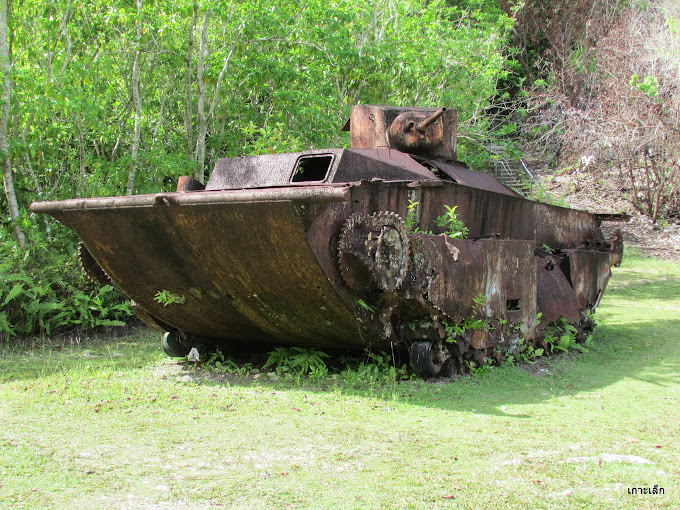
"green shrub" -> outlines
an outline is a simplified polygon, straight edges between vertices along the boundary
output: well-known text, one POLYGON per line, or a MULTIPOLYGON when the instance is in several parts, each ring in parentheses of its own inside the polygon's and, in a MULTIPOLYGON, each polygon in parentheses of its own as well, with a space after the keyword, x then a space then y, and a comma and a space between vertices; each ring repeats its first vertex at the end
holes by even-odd
POLYGON ((456 210, 458 206, 451 207, 445 204, 446 212, 442 215, 437 217, 435 221, 436 225, 444 229, 445 234, 452 238, 459 238, 463 239, 467 237, 469 231, 463 221, 459 219, 456 210))
POLYGON ((272 367, 278 372, 289 372, 299 374, 305 374, 327 368, 323 359, 328 357, 329 355, 315 348, 295 347, 279 347, 272 352, 262 369, 272 367))

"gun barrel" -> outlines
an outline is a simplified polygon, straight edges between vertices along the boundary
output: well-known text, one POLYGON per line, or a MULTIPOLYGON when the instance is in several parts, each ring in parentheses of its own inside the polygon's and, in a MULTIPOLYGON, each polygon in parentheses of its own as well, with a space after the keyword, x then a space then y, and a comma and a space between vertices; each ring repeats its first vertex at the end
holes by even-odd
POLYGON ((430 116, 424 120, 417 124, 416 129, 422 133, 426 131, 428 127, 438 120, 445 112, 447 108, 441 108, 430 116))

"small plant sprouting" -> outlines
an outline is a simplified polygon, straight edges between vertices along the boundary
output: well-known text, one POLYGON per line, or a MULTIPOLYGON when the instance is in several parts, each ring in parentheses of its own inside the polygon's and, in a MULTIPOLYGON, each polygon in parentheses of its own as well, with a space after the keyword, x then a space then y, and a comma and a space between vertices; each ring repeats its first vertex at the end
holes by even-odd
MULTIPOLYGON (((588 349, 583 345, 577 343, 578 331, 576 327, 570 324, 565 318, 561 317, 549 325, 547 332, 544 338, 544 342, 551 352, 559 351, 566 352, 570 350, 578 350, 585 353, 588 349)), ((586 340, 586 345, 590 345, 592 338, 586 340)))
POLYGON ((247 364, 240 366, 235 362, 227 357, 217 348, 214 353, 211 354, 206 363, 208 366, 212 366, 217 371, 223 373, 235 373, 241 375, 245 375, 250 369, 252 365, 247 364))
POLYGON ((351 387, 361 386, 367 384, 372 387, 377 384, 380 385, 388 383, 392 385, 394 392, 394 386, 398 380, 407 380, 415 376, 410 374, 405 364, 400 367, 395 366, 392 355, 385 353, 371 352, 369 349, 365 350, 364 358, 360 364, 353 363, 349 365, 341 372, 340 377, 344 383, 351 387))
POLYGON ((585 339, 583 346, 584 349, 587 350, 591 347, 593 340, 593 336, 592 334, 588 334, 585 339))
MULTIPOLYGON (((458 206, 452 206, 444 205, 446 212, 442 215, 436 218, 435 223, 438 227, 443 228, 446 235, 452 238, 465 239, 470 231, 458 217, 456 210, 458 206)), ((419 202, 409 200, 406 217, 404 219, 405 226, 408 233, 418 233, 433 234, 433 231, 423 230, 418 226, 419 220, 417 216, 417 207, 419 202)))
POLYGON ((517 343, 518 349, 517 362, 524 363, 535 364, 535 358, 542 356, 545 350, 541 348, 534 348, 531 344, 527 343, 524 338, 520 338, 517 343))
POLYGON ((542 312, 538 312, 537 315, 536 320, 536 324, 534 325, 538 326, 540 324, 542 316, 542 312))
POLYGON ((172 292, 167 290, 161 290, 156 293, 154 300, 166 307, 172 304, 184 304, 186 301, 186 297, 172 292))
POLYGON ((368 304, 362 299, 358 299, 354 302, 366 310, 371 312, 374 313, 378 312, 378 309, 368 304))
POLYGON ((549 254, 554 254, 555 252, 555 250, 548 245, 547 244, 543 244, 542 246, 545 251, 549 254))
POLYGON ((476 313, 479 309, 482 306, 486 305, 487 301, 487 297, 482 293, 480 293, 473 298, 474 305, 472 310, 476 313))
POLYGON ((450 237, 455 239, 456 238, 462 239, 466 238, 469 232, 463 221, 459 219, 456 210, 458 206, 451 207, 445 204, 446 213, 436 218, 435 223, 438 226, 444 229, 444 233, 450 237))
POLYGON ((460 323, 452 326, 445 322, 443 324, 447 333, 447 342, 455 342, 455 336, 465 336, 466 331, 471 330, 484 329, 490 325, 484 320, 477 317, 480 308, 486 305, 487 297, 481 293, 473 298, 472 314, 460 323))
POLYGON ((476 375, 481 376, 487 374, 492 370, 493 366, 493 359, 490 357, 485 357, 482 363, 477 363, 473 361, 468 361, 468 367, 471 375, 476 375))
POLYGON ((409 200, 409 204, 407 208, 407 214, 404 220, 404 224, 408 233, 417 233, 422 232, 417 225, 419 221, 417 217, 417 207, 419 203, 415 201, 409 200))
POLYGON ((595 322, 594 318, 595 312, 594 310, 590 309, 586 309, 584 313, 584 315, 587 321, 589 321, 594 324, 595 322))

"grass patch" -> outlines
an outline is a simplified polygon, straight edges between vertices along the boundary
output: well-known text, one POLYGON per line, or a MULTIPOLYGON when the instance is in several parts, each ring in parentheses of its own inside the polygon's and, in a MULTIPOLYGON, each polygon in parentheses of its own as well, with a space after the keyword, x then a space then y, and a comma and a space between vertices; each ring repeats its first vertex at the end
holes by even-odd
POLYGON ((375 379, 328 374, 312 378, 272 378, 245 370, 239 375, 227 376, 163 357, 156 334, 144 331, 107 341, 97 339, 66 345, 45 341, 32 345, 0 346, 0 508, 203 508, 216 505, 232 508, 388 509, 397 508, 679 508, 680 457, 680 265, 635 256, 616 269, 601 307, 593 346, 587 353, 553 357, 530 367, 505 366, 451 382, 387 381, 376 374, 375 379), (665 495, 628 495, 628 488, 656 486, 664 487, 665 495))

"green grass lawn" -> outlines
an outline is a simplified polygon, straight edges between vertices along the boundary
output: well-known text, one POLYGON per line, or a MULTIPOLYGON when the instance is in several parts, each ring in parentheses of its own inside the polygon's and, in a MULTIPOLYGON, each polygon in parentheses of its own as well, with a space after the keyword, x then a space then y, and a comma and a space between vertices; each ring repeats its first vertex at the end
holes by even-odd
POLYGON ((271 382, 266 375, 219 376, 162 355, 157 334, 145 331, 107 340, 95 339, 74 345, 46 341, 32 346, 0 346, 0 508, 32 508, 198 509, 214 506, 231 508, 398 509, 463 508, 680 508, 680 265, 636 258, 616 269, 599 311, 594 345, 588 353, 558 356, 529 367, 506 366, 450 382, 403 381, 394 385, 368 381, 348 385, 344 379, 331 375, 314 381, 286 378, 271 382), (628 488, 648 488, 663 487, 665 495, 629 495, 628 488))

